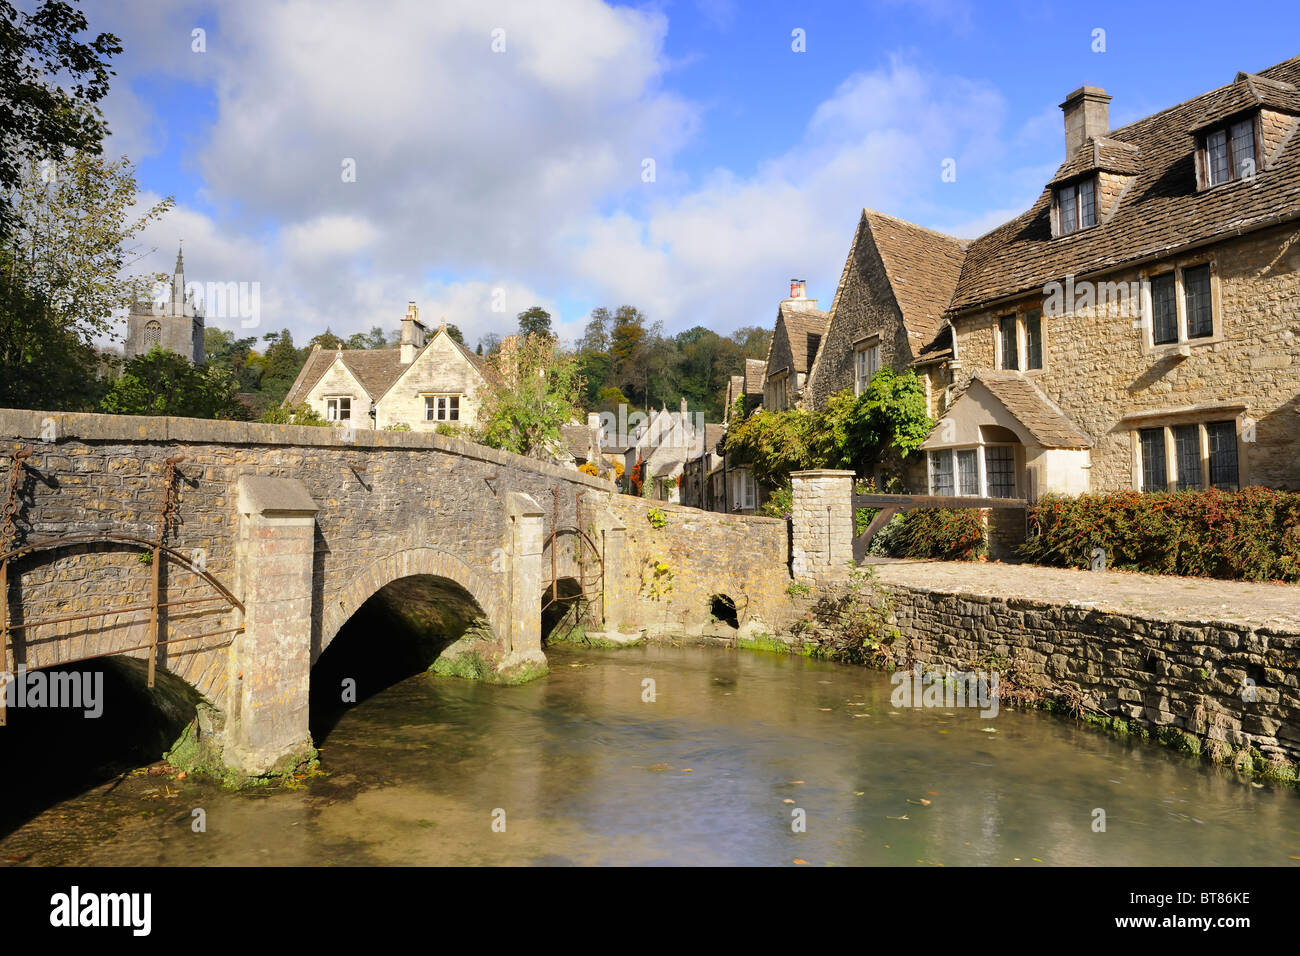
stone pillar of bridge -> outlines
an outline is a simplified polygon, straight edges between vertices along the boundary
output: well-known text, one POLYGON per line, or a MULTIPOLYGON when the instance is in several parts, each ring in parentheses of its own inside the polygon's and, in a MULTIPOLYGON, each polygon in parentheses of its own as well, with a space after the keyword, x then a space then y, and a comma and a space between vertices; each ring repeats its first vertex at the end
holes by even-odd
POLYGON ((507 554, 509 563, 509 581, 507 633, 502 636, 505 654, 497 666, 498 674, 511 682, 527 680, 545 673, 548 665, 541 646, 541 596, 543 580, 542 556, 544 510, 531 496, 521 493, 508 493, 505 500, 508 522, 507 554))
POLYGON ((290 771, 315 754, 309 731, 309 699, 316 505, 301 479, 246 475, 239 479, 238 504, 240 519, 237 556, 238 575, 245 609, 244 628, 233 644, 224 759, 228 766, 247 776, 290 771))
POLYGON ((792 572, 795 578, 812 578, 818 580, 833 580, 846 577, 853 558, 853 508, 852 504, 854 471, 824 469, 791 473, 793 496, 792 519, 792 572))

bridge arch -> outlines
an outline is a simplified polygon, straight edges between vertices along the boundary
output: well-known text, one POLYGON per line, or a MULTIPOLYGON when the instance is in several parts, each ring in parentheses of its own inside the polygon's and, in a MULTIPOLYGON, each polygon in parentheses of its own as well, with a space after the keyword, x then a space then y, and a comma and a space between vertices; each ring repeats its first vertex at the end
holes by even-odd
POLYGON ((317 647, 313 648, 313 662, 329 646, 345 623, 372 597, 385 587, 401 579, 421 576, 445 579, 459 586, 472 597, 491 625, 495 636, 504 634, 500 626, 500 597, 490 590, 494 578, 504 576, 476 571, 456 556, 440 549, 413 547, 395 552, 371 564, 331 599, 323 610, 320 637, 317 647))

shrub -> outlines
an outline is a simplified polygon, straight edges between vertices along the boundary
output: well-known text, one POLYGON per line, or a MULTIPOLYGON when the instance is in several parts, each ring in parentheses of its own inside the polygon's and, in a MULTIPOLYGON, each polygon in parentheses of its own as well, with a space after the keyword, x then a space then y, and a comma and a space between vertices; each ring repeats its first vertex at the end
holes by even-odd
POLYGON ((918 509, 904 513, 897 529, 891 532, 888 540, 891 556, 947 560, 972 560, 987 551, 987 541, 982 511, 972 508, 956 509, 918 509))
POLYGON ((1233 492, 1217 490, 1145 494, 1131 491, 1071 496, 1047 495, 1029 510, 1030 536, 1020 550, 1025 558, 1039 564, 1088 568, 1094 548, 1105 550, 1108 566, 1126 570, 1230 579, 1300 581, 1300 493, 1252 487, 1233 492))
POLYGON ((331 425, 306 403, 299 403, 295 405, 288 406, 277 404, 269 406, 262 415, 260 421, 264 423, 305 425, 314 426, 327 426, 331 425))
POLYGON ((758 509, 759 514, 771 517, 784 518, 790 515, 793 510, 793 494, 791 485, 787 484, 772 490, 768 497, 758 509))
POLYGON ((600 474, 599 468, 594 464, 590 462, 585 462, 583 465, 579 466, 578 471, 585 474, 593 476, 599 476, 600 474))

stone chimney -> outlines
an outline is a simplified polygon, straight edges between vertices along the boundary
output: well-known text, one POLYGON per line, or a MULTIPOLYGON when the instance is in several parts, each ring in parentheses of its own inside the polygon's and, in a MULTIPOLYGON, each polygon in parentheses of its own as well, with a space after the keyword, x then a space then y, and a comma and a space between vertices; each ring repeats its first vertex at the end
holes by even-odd
POLYGON ((790 297, 782 301, 783 306, 798 311, 816 310, 819 300, 806 298, 806 281, 801 279, 792 279, 790 283, 790 297))
POLYGON ((1077 149, 1092 138, 1104 136, 1109 132, 1108 104, 1112 98, 1100 87, 1082 86, 1068 96, 1061 106, 1064 116, 1066 147, 1066 159, 1071 158, 1077 149))
POLYGON ((418 318, 418 308, 414 301, 409 301, 406 314, 402 319, 400 343, 400 364, 410 364, 413 360, 416 352, 425 345, 425 328, 418 318))

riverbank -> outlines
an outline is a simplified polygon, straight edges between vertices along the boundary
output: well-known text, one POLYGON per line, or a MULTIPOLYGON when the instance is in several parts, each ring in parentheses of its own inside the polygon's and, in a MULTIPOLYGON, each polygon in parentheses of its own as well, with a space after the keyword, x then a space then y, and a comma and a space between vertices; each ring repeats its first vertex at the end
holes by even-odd
POLYGON ((999 671, 1008 702, 1056 710, 1121 734, 1152 738, 1179 751, 1269 778, 1295 782, 1300 754, 1300 587, 1114 572, 1092 572, 979 562, 887 561, 874 563, 858 582, 791 587, 791 622, 776 627, 745 621, 734 636, 740 646, 758 650, 783 650, 887 668, 917 667, 926 672, 999 671))

